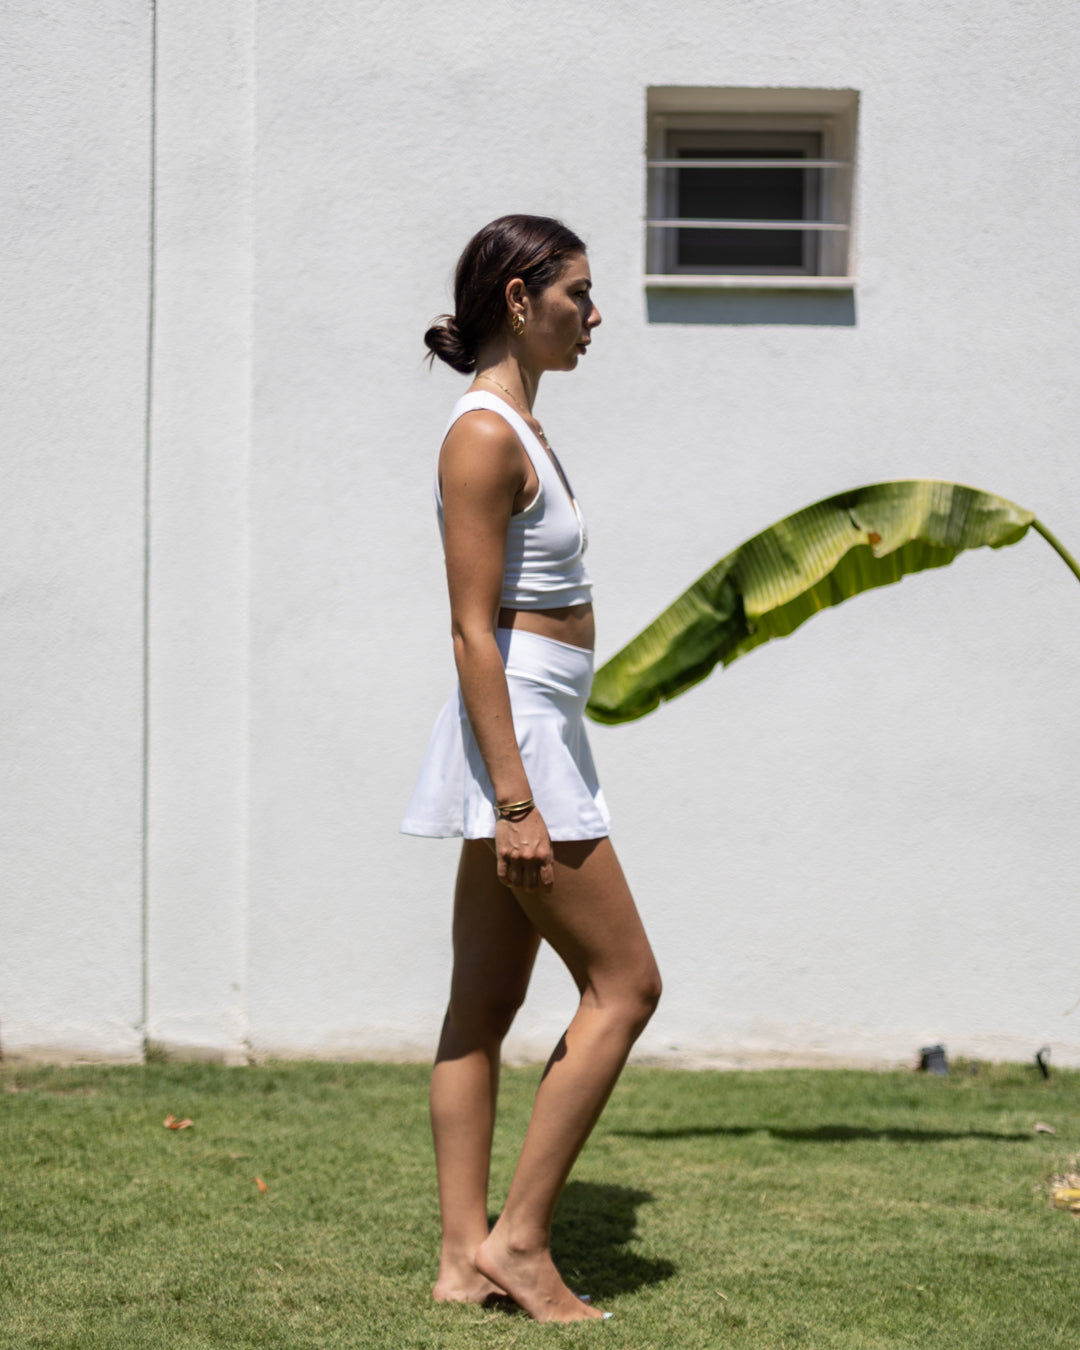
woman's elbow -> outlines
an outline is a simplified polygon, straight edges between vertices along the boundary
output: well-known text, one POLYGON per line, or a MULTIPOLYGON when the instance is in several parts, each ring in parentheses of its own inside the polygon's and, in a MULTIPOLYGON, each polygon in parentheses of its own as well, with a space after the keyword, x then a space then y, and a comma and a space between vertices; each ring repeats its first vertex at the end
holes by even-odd
POLYGON ((478 652, 495 642, 495 628, 494 621, 486 624, 480 622, 453 618, 451 624, 451 636, 455 661, 459 668, 478 652))

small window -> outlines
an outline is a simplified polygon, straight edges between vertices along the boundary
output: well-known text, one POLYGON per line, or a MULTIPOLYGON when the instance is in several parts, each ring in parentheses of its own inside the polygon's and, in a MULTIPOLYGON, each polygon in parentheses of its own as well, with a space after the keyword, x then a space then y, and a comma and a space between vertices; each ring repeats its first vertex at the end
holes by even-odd
POLYGON ((851 286, 855 125, 858 95, 853 91, 654 88, 648 92, 647 216, 646 221, 647 282, 654 285, 851 286))

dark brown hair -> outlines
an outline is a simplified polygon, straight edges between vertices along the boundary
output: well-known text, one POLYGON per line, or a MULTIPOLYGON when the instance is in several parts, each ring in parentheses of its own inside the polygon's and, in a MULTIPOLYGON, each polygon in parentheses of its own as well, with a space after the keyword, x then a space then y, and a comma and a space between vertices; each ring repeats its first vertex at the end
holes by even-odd
POLYGON ((454 292, 456 314, 440 316, 423 336, 432 358, 436 356, 463 374, 474 371, 479 348, 507 322, 505 288, 511 279, 520 278, 531 295, 537 293, 556 281, 568 257, 586 252, 584 242, 572 231, 556 219, 527 215, 506 215, 486 225, 470 240, 457 263, 454 292))

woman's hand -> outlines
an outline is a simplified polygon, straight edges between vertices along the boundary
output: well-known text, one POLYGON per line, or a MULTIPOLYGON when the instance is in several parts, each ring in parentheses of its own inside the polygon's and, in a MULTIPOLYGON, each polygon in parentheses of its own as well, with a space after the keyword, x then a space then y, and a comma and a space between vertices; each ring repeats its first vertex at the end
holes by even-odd
POLYGON ((495 845, 498 879, 508 886, 531 890, 550 890, 554 880, 552 844, 540 812, 534 806, 524 818, 516 821, 498 818, 496 822, 495 845))

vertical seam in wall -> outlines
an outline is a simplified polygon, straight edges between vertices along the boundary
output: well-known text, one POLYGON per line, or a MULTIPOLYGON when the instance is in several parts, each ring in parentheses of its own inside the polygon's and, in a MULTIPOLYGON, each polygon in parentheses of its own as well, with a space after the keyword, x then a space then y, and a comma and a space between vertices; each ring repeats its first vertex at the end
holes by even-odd
POLYGON ((248 199, 248 236, 246 401, 247 405, 244 499, 243 599, 242 603, 243 643, 244 754, 242 790, 241 894, 239 898, 241 927, 241 1022, 243 1050, 250 1062, 252 1056, 250 1009, 251 951, 251 783, 252 761, 251 731, 252 715, 251 659, 252 547, 253 512, 252 483, 254 430, 255 328, 255 258, 257 146, 257 95, 256 76, 257 7, 254 0, 247 0, 248 99, 249 159, 248 199))
POLYGON ((252 704, 251 671, 251 578, 254 567, 254 502, 252 498, 252 475, 255 465, 255 278, 257 235, 258 147, 259 131, 258 98, 258 4, 251 0, 248 4, 248 116, 250 120, 250 172, 247 207, 248 217, 247 362, 247 458, 244 493, 244 762, 243 795, 243 890, 240 899, 243 909, 243 1020, 244 1052, 252 1059, 251 1036, 251 726, 252 704))
POLYGON ((149 1004, 148 969, 149 929, 149 883, 150 659, 150 589, 152 406, 154 365, 156 254, 157 57, 157 3, 150 0, 149 200, 148 207, 148 277, 146 335, 146 368, 144 443, 143 607, 142 732, 142 800, 140 882, 140 1026, 145 1045, 148 1034, 149 1004))

